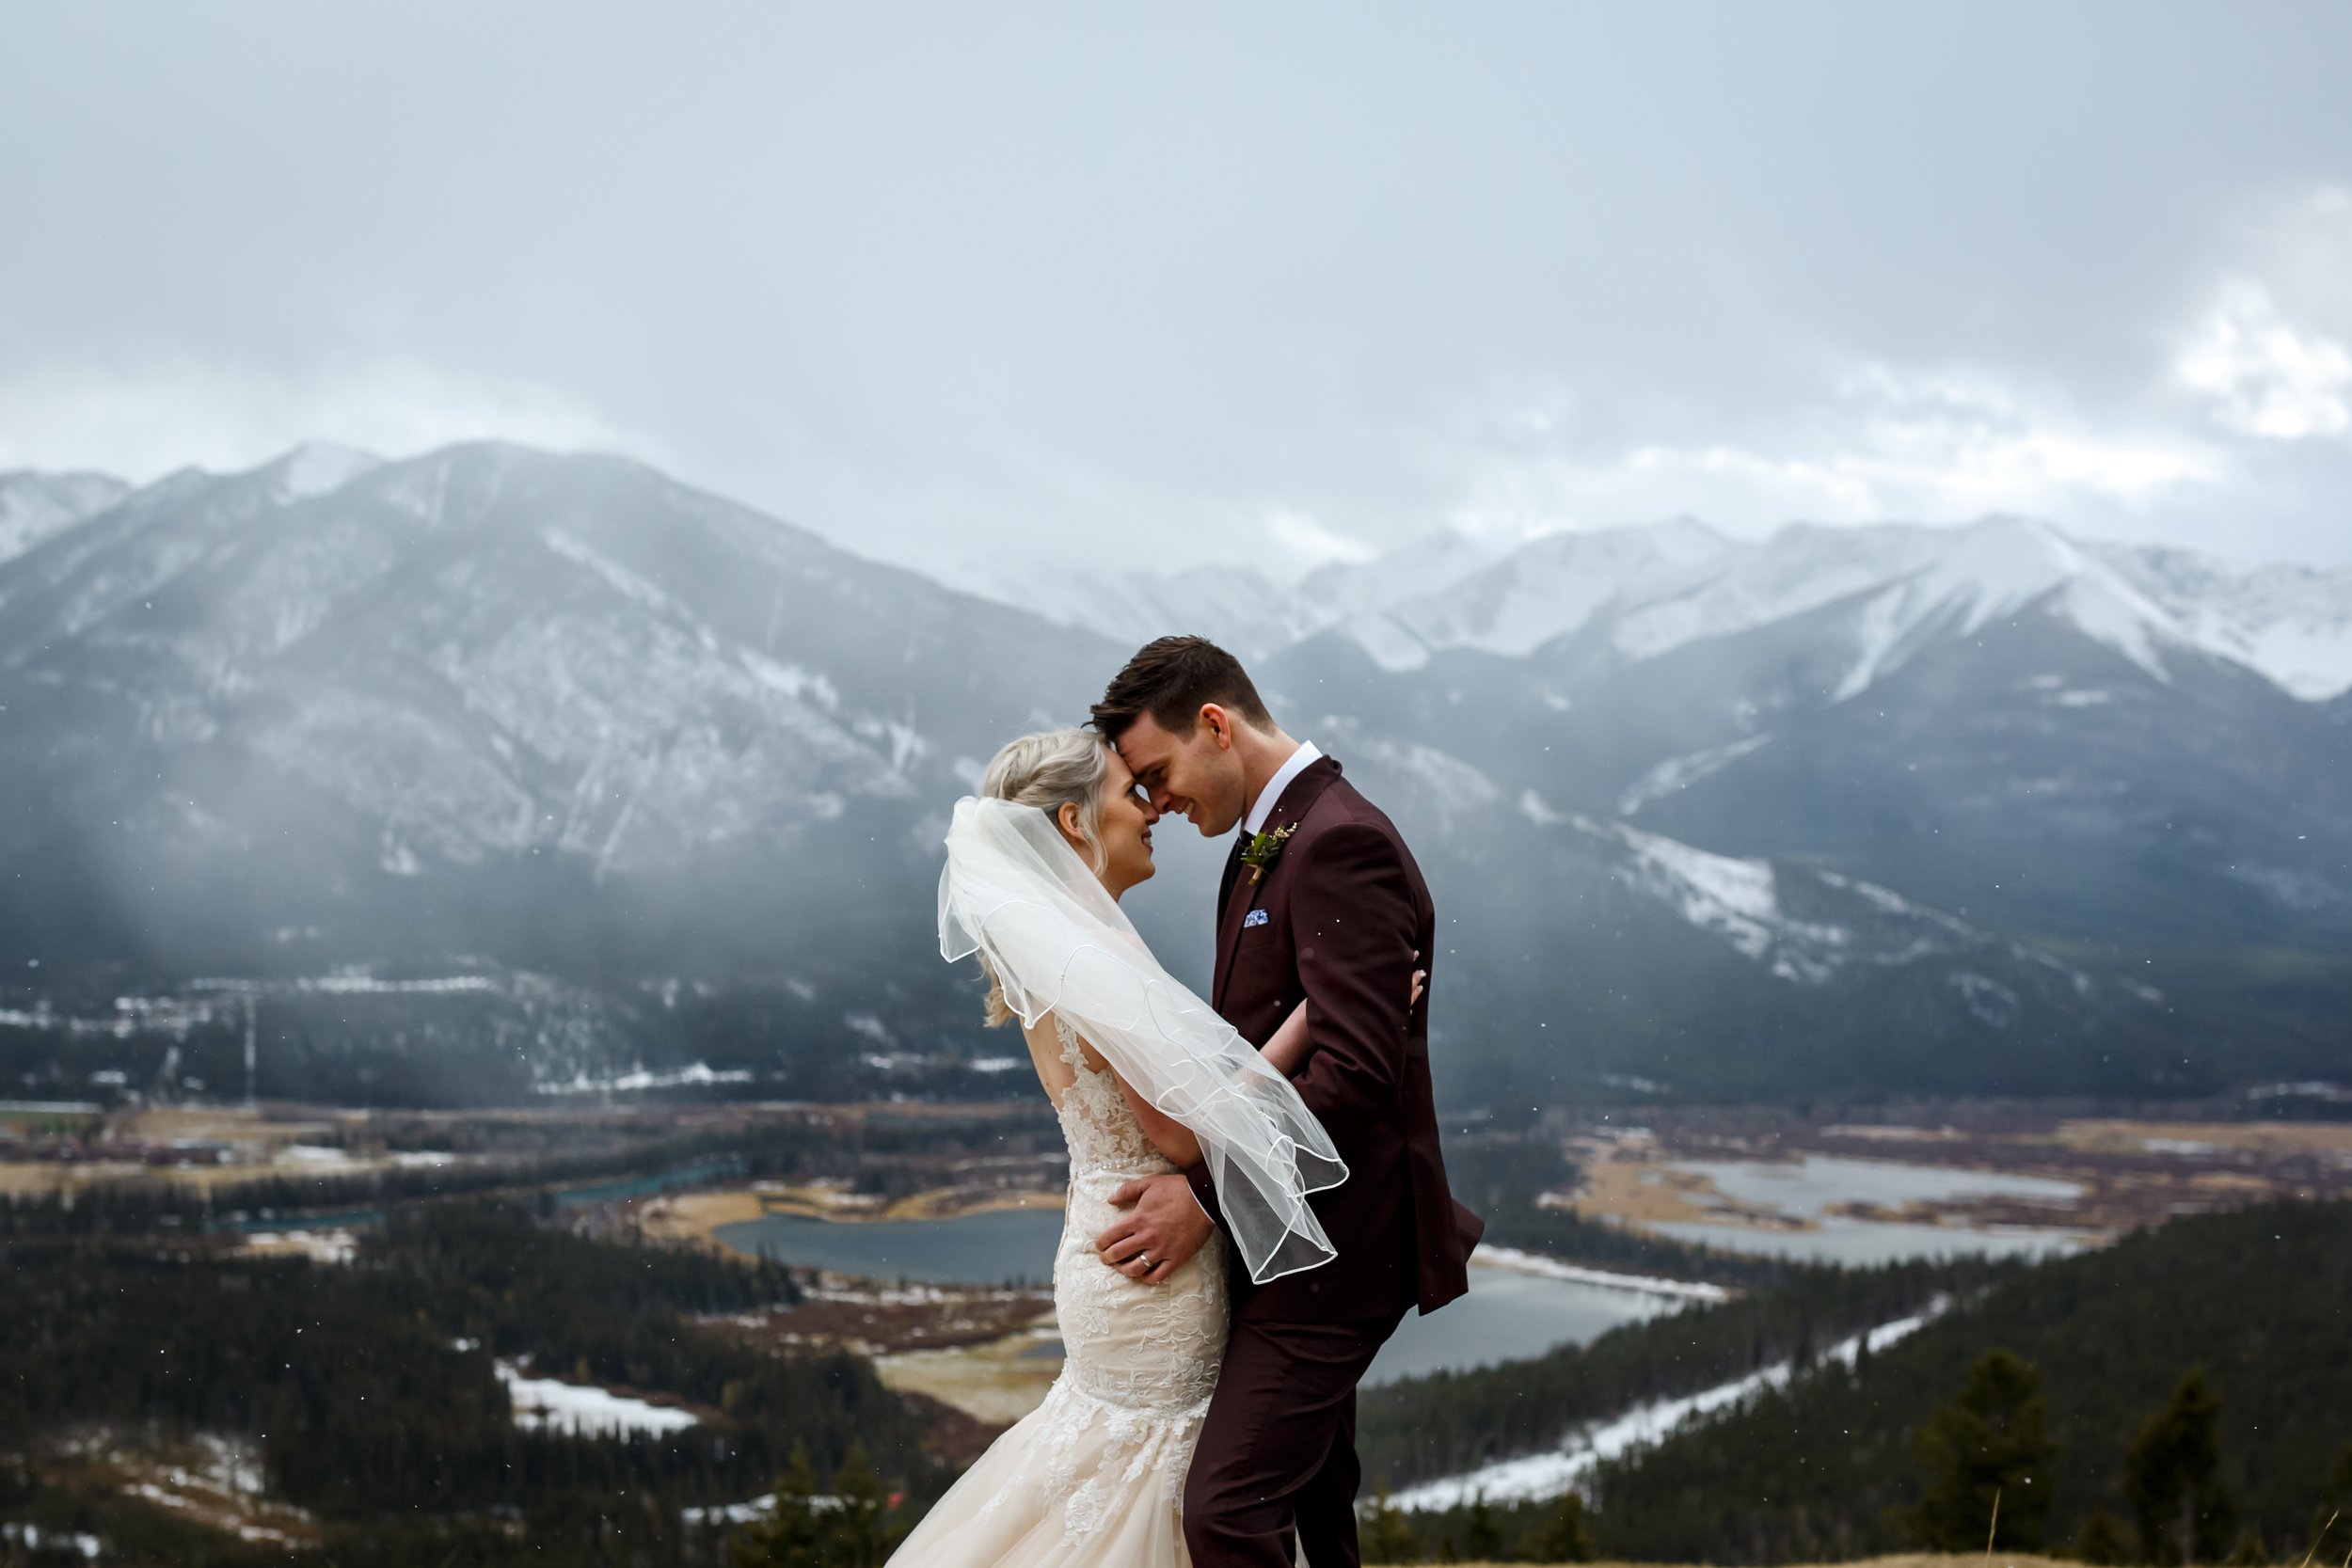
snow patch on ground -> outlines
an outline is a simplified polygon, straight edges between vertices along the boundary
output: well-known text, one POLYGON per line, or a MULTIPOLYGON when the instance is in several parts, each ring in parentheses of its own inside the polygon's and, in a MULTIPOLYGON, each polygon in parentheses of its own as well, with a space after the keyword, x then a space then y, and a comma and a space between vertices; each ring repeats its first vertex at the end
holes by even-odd
POLYGON ((1732 1293, 1724 1288, 1708 1283, 1627 1274, 1571 1264, 1516 1249, 1481 1243, 1475 1249, 1470 1259, 1472 1263, 1537 1276, 1685 1300, 1715 1302, 1729 1300, 1732 1293))
MULTIPOLYGON (((1659 1443, 1682 1427, 1704 1417, 1737 1406, 1762 1391, 1786 1387, 1796 1374, 1792 1364, 1784 1362, 1690 1396, 1638 1406, 1611 1419, 1580 1429, 1559 1450, 1497 1462, 1465 1474, 1422 1483, 1393 1496, 1391 1505, 1406 1512, 1441 1511, 1483 1498, 1491 1503, 1539 1501, 1557 1497, 1579 1485, 1595 1467, 1635 1449, 1659 1443)), ((1831 1346, 1822 1358, 1851 1366, 1866 1339, 1874 1354, 1916 1331, 1943 1311, 1941 1302, 1922 1313, 1890 1322, 1831 1346)))
POLYGON ((1535 790, 1530 788, 1522 791, 1518 802, 1519 812, 1532 823, 1540 827, 1562 825, 1570 821, 1570 816, 1549 806, 1535 790))
POLYGON ((585 568, 617 593, 646 609, 659 612, 679 615, 691 623, 692 619, 674 598, 652 582, 617 562, 576 536, 551 527, 540 530, 541 540, 552 552, 585 568))
POLYGON ((641 1091, 657 1088, 749 1083, 755 1076, 750 1069, 715 1069, 699 1061, 683 1068, 666 1072, 654 1072, 640 1064, 628 1072, 597 1078, 580 1071, 568 1080, 538 1082, 532 1085, 533 1092, 546 1095, 641 1091))
POLYGON ((1632 852, 1632 859, 1619 873, 1629 884, 1669 905, 1692 926, 1720 934, 1747 958, 1768 963, 1775 976, 1800 983, 1818 984, 1830 978, 1851 939, 1843 927, 1792 920, 1779 907, 1774 868, 1768 862, 1718 855, 1620 823, 1612 831, 1632 852))
POLYGON ((1723 745, 1667 759, 1649 769, 1622 794, 1617 803, 1620 816, 1634 816, 1644 805, 1713 775, 1770 743, 1770 733, 1750 736, 1723 745))
POLYGON ((1350 719, 1328 715, 1317 721, 1311 731, 1328 737, 1333 752, 1391 776, 1405 779, 1424 791, 1442 818, 1486 810, 1502 800, 1502 789, 1482 770, 1444 752, 1420 743, 1396 740, 1368 730, 1350 719))
POLYGON ((1369 614, 1354 618, 1344 626, 1344 634, 1384 671, 1393 673, 1420 669, 1429 661, 1430 650, 1421 640, 1387 614, 1369 614))
POLYGON ((616 1394, 601 1387, 526 1375, 514 1362, 500 1360, 495 1363, 498 1377, 507 1386, 516 1426, 560 1431, 586 1436, 626 1436, 639 1433, 654 1436, 697 1425, 697 1418, 689 1412, 616 1394))
POLYGON ((32 1523, 8 1522, 0 1525, 0 1540, 24 1546, 26 1551, 76 1551, 89 1560, 99 1560, 103 1544, 99 1536, 87 1532, 46 1530, 32 1523))

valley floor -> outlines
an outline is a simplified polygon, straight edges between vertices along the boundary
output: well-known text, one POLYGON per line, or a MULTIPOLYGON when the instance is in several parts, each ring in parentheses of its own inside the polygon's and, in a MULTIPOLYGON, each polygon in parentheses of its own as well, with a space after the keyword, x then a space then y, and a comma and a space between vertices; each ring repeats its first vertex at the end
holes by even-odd
POLYGON ((1638 1125, 1595 1130, 1569 1141, 1581 1180, 1543 1201, 1594 1218, 1729 1248, 1837 1257, 1840 1245, 1867 1245, 1869 1227, 1942 1227, 1980 1237, 2044 1232, 2069 1245, 2176 1215, 2280 1197, 2313 1199, 2352 1194, 2352 1123, 2177 1119, 2076 1116, 2041 1106, 1962 1103, 1922 1106, 1901 1119, 1821 1121, 1774 1110, 1656 1110, 1641 1113, 1638 1125), (1854 1241, 1827 1240, 1836 1230, 1854 1241))

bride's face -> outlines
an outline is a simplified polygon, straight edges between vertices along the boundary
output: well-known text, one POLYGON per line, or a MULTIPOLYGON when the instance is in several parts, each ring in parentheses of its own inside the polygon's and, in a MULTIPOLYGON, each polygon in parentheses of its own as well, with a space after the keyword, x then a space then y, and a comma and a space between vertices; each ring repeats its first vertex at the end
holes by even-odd
MULTIPOLYGON (((1152 847, 1152 830, 1161 815, 1138 789, 1131 770, 1114 750, 1109 754, 1098 806, 1098 837, 1105 860, 1100 878, 1114 897, 1155 874, 1152 847)), ((1065 805, 1059 819, 1061 830, 1084 860, 1092 864, 1089 847, 1077 831, 1077 808, 1065 805)))

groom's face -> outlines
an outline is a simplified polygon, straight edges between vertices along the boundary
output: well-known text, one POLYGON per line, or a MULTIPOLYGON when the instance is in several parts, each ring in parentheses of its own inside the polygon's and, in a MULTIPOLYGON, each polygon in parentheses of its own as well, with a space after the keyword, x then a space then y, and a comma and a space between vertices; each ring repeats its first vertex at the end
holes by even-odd
POLYGON ((1174 735, 1147 712, 1136 719, 1116 741, 1116 748, 1159 814, 1182 813, 1205 836, 1216 837, 1231 832, 1242 817, 1247 797, 1243 765, 1233 743, 1232 719, 1220 705, 1204 705, 1189 735, 1174 735))

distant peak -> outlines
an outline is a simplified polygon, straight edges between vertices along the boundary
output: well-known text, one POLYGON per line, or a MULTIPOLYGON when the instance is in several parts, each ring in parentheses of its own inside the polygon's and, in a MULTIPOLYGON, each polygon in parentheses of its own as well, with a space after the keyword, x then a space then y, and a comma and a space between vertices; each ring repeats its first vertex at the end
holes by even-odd
POLYGON ((2063 542, 2071 546, 2072 538, 2055 524, 2045 519, 2026 515, 2008 513, 1990 513, 1961 526, 1960 531, 2063 542))
POLYGON ((282 499, 292 501, 330 493, 382 464, 382 459, 365 451, 329 442, 314 441, 302 444, 265 467, 282 499))
POLYGON ((1653 529, 1662 531, 1704 537, 1710 540, 1724 541, 1726 536, 1704 519, 1687 512, 1677 514, 1659 519, 1650 525, 1653 529))

